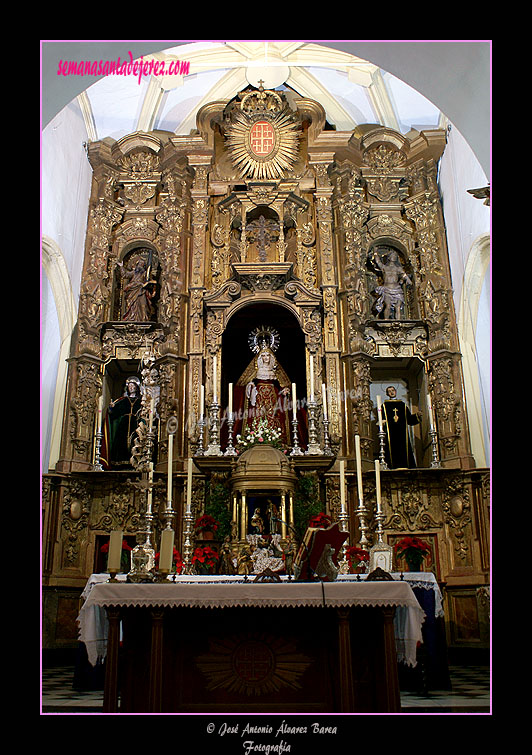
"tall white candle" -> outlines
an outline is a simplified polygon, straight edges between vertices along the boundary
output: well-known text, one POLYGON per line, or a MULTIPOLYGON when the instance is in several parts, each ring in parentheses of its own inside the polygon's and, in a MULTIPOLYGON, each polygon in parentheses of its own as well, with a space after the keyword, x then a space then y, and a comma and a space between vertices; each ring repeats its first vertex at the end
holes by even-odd
POLYGON ((430 428, 431 432, 434 431, 434 420, 433 411, 430 393, 427 393, 427 401, 428 405, 429 413, 430 428))
POLYGON ((229 387, 228 392, 229 390, 228 403, 228 409, 229 419, 233 418, 231 417, 233 409, 233 383, 229 383, 229 387))
POLYGON ((362 470, 361 461, 360 436, 355 434, 356 465, 357 469, 357 478, 358 494, 359 502, 362 502, 363 498, 362 470))
POLYGON ((147 498, 147 510, 150 515, 152 510, 153 490, 153 462, 149 462, 149 482, 147 498))
POLYGON ((108 555, 108 563, 107 570, 111 573, 118 573, 120 570, 121 556, 122 552, 123 532, 120 530, 115 530, 110 533, 110 539, 108 555))
POLYGON ((217 356, 215 353, 213 356, 213 393, 212 391, 213 399, 213 403, 217 403, 217 356))
POLYGON ((383 423, 382 418, 382 403, 381 396, 377 394, 377 406, 378 418, 379 430, 382 431, 382 427, 383 423))
POLYGON ((297 408, 296 399, 296 384, 292 382, 292 402, 293 418, 295 421, 296 417, 297 408))
POLYGON ((168 463, 167 494, 167 498, 169 504, 172 500, 172 476, 173 454, 173 433, 168 435, 168 463))
POLYGON ((313 354, 310 354, 310 401, 314 402, 314 358, 313 354))
POLYGON ((327 408, 327 404, 326 387, 324 383, 322 383, 322 392, 323 412, 323 416, 326 421, 328 417, 327 408))
POLYGON ((162 533, 159 560, 159 571, 166 572, 171 572, 172 569, 174 538, 174 529, 165 529, 162 533))
POLYGON ((187 514, 191 512, 192 487, 192 465, 193 461, 192 458, 188 458, 187 485, 187 491, 186 510, 187 514))
POLYGON ((156 398, 152 397, 150 402, 149 423, 149 430, 151 431, 153 426, 153 422, 155 409, 155 399, 156 398))
POLYGON ((344 514, 346 510, 345 485, 345 461, 341 459, 340 464, 340 483, 341 505, 341 510, 344 514))
POLYGON ((98 432, 101 432, 102 424, 103 402, 103 396, 102 394, 99 398, 98 407, 98 417, 97 426, 98 432))
POLYGON ((380 472, 380 462, 377 458, 375 461, 376 487, 377 512, 377 513, 381 513, 381 495, 380 472))
POLYGON ((204 385, 201 385, 200 390, 200 419, 202 420, 204 416, 205 394, 205 389, 204 385))

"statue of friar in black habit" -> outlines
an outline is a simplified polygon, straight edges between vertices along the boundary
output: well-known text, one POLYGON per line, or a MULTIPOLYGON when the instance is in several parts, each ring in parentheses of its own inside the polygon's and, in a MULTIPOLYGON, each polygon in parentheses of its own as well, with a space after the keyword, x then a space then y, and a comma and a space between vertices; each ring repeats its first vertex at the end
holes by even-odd
POLYGON ((142 398, 139 378, 135 376, 126 378, 124 394, 115 400, 110 402, 104 427, 101 458, 104 469, 110 469, 131 468, 131 457, 135 433, 141 419, 142 398))
POLYGON ((385 438, 384 446, 386 462, 389 468, 416 468, 416 463, 409 435, 409 426, 420 424, 421 418, 420 412, 413 414, 405 403, 397 397, 397 392, 395 386, 387 386, 386 391, 387 398, 382 405, 382 415, 385 438))

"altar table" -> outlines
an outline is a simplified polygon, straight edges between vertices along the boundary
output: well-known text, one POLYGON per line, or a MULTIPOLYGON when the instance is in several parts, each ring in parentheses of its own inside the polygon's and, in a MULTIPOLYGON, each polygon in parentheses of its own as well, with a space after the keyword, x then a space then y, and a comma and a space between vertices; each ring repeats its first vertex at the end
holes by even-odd
POLYGON ((270 582, 180 581, 153 584, 94 583, 79 614, 80 638, 94 654, 107 656, 103 712, 287 712, 398 712, 400 708, 396 647, 393 622, 396 609, 405 610, 406 653, 420 641, 424 614, 407 581, 366 582, 270 582), (102 620, 102 608, 107 612, 106 622, 102 620))

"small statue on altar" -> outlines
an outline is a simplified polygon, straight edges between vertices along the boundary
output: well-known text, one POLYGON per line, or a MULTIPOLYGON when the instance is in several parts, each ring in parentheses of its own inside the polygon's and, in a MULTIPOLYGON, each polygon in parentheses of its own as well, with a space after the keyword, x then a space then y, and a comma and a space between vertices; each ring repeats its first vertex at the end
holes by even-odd
POLYGON ((228 534, 225 538, 220 550, 220 561, 219 574, 232 575, 235 573, 235 565, 233 559, 234 558, 232 549, 230 536, 228 534))
POLYGON ((403 289, 403 284, 412 285, 412 281, 402 266, 398 252, 394 249, 385 248, 380 255, 375 249, 370 253, 369 263, 382 279, 382 284, 376 287, 374 292, 378 297, 374 307, 377 315, 383 314, 383 319, 402 319, 400 315, 404 313, 405 303, 403 289))
POLYGON ((264 532, 264 522, 260 513, 260 509, 257 507, 254 512, 251 518, 251 524, 253 527, 256 534, 262 535, 264 532))
POLYGON ((252 558, 252 551, 251 546, 248 542, 242 546, 237 559, 237 571, 239 575, 244 575, 248 576, 253 571, 254 565, 252 558))
POLYGON ((280 522, 279 518, 278 509, 271 499, 267 499, 266 513, 268 518, 269 526, 269 533, 272 535, 279 534, 280 528, 280 522))

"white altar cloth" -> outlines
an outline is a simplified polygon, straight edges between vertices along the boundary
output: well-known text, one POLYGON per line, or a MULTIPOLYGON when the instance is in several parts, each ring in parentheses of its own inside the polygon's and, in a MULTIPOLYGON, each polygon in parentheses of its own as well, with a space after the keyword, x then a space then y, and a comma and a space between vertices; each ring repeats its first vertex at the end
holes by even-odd
POLYGON ((90 590, 78 617, 80 628, 80 639, 86 646, 89 660, 92 665, 106 656, 108 625, 105 607, 135 606, 225 608, 236 607, 301 607, 396 606, 396 616, 394 623, 398 660, 416 666, 416 644, 422 641, 421 629, 425 616, 408 582, 399 580, 380 582, 367 581, 305 582, 285 581, 278 583, 214 580, 210 578, 196 579, 189 577, 178 577, 175 583, 170 581, 152 584, 133 584, 122 582, 96 582, 90 590))

